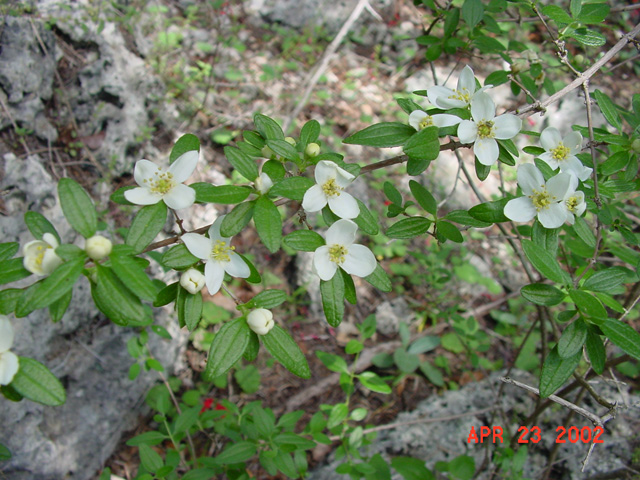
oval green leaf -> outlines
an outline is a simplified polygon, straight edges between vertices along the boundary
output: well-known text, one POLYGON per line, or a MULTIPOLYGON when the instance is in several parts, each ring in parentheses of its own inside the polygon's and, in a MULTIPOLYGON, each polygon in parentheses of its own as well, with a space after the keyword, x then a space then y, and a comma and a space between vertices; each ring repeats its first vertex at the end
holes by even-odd
POLYGON ((97 214, 92 200, 85 190, 75 181, 69 178, 62 178, 58 184, 58 193, 62 209, 65 217, 74 230, 75 230, 86 238, 93 236, 97 229, 97 214))
POLYGON ((203 375, 206 380, 211 381, 215 378, 224 374, 231 369, 236 362, 241 358, 246 348, 249 341, 250 331, 246 321, 246 317, 240 317, 225 324, 216 335, 213 340, 210 349, 205 370, 203 375))
POLYGON ((19 368, 10 385, 25 398, 44 405, 53 406, 58 406, 64 404, 66 400, 66 393, 64 388, 58 379, 50 372, 48 368, 39 362, 33 359, 25 357, 19 357, 19 368))
POLYGON ((275 325, 271 331, 266 335, 262 336, 263 343, 272 356, 277 360, 288 370, 295 375, 302 378, 310 378, 311 374, 306 358, 292 337, 283 329, 279 325, 275 325))
POLYGON ((128 231, 125 243, 133 248, 135 253, 140 253, 152 242, 165 225, 167 214, 167 207, 164 202, 158 202, 157 204, 145 206, 138 213, 133 220, 131 226, 128 231))

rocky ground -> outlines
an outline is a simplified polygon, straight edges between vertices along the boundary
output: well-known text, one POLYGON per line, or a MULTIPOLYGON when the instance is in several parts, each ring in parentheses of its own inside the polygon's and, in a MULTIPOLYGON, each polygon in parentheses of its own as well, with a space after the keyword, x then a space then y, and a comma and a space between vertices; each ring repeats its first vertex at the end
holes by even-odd
MULTIPOLYGON (((112 231, 127 224, 128 217, 107 200, 113 189, 132 183, 133 164, 141 158, 163 161, 176 138, 189 131, 198 135, 203 145, 197 181, 223 182, 232 172, 222 153, 223 146, 235 140, 241 130, 252 128, 252 115, 258 111, 278 118, 294 132, 308 119, 318 119, 329 144, 346 154, 349 160, 365 164, 398 154, 340 145, 340 139, 374 122, 407 119, 395 106, 394 97, 441 81, 466 58, 450 58, 433 69, 426 68, 414 41, 425 19, 409 0, 371 0, 372 12, 364 10, 349 30, 344 45, 335 53, 309 98, 297 111, 313 70, 355 6, 355 1, 322 2, 260 0, 204 3, 186 0, 107 2, 42 0, 6 7, 0 34, 0 191, 0 241, 28 241, 31 237, 21 218, 28 209, 42 212, 57 226, 68 244, 78 240, 66 225, 55 196, 55 182, 65 175, 76 179, 92 193, 112 231)), ((137 455, 121 442, 150 422, 141 398, 158 378, 149 372, 131 383, 126 376, 131 362, 125 345, 133 333, 112 325, 94 309, 87 284, 74 289, 73 307, 58 324, 51 324, 46 312, 36 312, 17 324, 15 351, 46 363, 64 383, 69 396, 66 406, 51 410, 34 404, 4 402, 0 414, 0 441, 14 452, 12 461, 0 463, 0 476, 13 480, 91 479, 105 465, 126 479, 136 470, 137 455)), ((209 396, 241 403, 259 398, 279 413, 299 408, 314 412, 319 404, 339 401, 342 394, 338 383, 312 354, 317 348, 339 354, 354 332, 354 323, 375 312, 380 331, 367 348, 390 352, 396 348, 399 322, 418 323, 434 305, 443 310, 457 301, 475 311, 483 329, 495 321, 484 306, 506 310, 506 298, 524 281, 488 232, 469 240, 469 253, 477 275, 459 276, 444 289, 411 283, 405 245, 381 243, 376 246, 386 268, 399 275, 401 288, 386 296, 358 284, 361 305, 349 309, 343 326, 336 331, 326 328, 316 287, 307 284, 304 301, 281 315, 308 355, 314 379, 326 387, 320 393, 279 368, 262 368, 262 390, 259 396, 214 388, 209 396)), ((360 391, 354 401, 378 413, 371 422, 384 427, 373 451, 390 455, 414 455, 432 464, 467 453, 479 467, 487 453, 465 442, 470 427, 482 425, 500 382, 495 374, 471 372, 456 353, 440 349, 432 353, 449 358, 449 379, 462 389, 445 393, 421 376, 404 377, 390 397, 360 391), (392 429, 393 422, 410 422, 411 428, 392 429), (451 420, 420 424, 422 418, 451 420)), ((150 346, 156 357, 187 385, 197 382, 206 355, 178 329, 172 311, 158 309, 157 315, 173 336, 171 342, 154 337, 150 346)), ((623 415, 608 434, 607 448, 597 449, 588 475, 609 474, 630 467, 635 445, 630 432, 637 431, 637 415, 623 415)), ((422 179, 452 210, 477 204, 468 186, 457 177, 455 157, 444 154, 422 179)), ((307 281, 309 258, 276 258, 256 249, 258 266, 275 272, 273 283, 292 292, 307 281)), ((569 98, 542 118, 532 118, 530 128, 580 121, 581 99, 569 98)), ((532 397, 512 387, 501 408, 512 425, 517 425, 532 397)), ((384 204, 379 184, 388 178, 401 180, 400 169, 361 182, 359 196, 373 206, 384 204)), ((565 450, 555 478, 580 478, 578 464, 585 451, 565 450)), ((311 462, 319 468, 312 478, 335 478, 329 451, 316 451, 311 462)), ((633 91, 632 69, 620 69, 619 95, 633 91)), ((195 227, 208 223, 214 212, 202 207, 186 224, 195 227)), ((504 110, 518 104, 506 87, 495 94, 504 110)), ((558 412, 545 419, 546 442, 562 419, 558 412)), ((508 358, 514 346, 504 341, 488 360, 508 358)), ((497 191, 498 176, 481 184, 485 196, 497 191)), ((220 307, 235 310, 227 297, 220 295, 207 299, 220 307)), ((249 230, 238 239, 239 245, 253 246, 256 235, 249 230)), ((639 399, 626 396, 619 401, 632 406, 639 399)), ((433 333, 443 333, 449 326, 433 326, 433 333)), ((525 371, 516 377, 533 384, 525 371)), ((533 456, 541 463, 547 449, 533 456)), ((453 250, 450 259, 466 253, 453 250)), ((535 460, 528 475, 536 475, 535 460)), ((250 298, 252 290, 238 293, 250 298)), ((620 395, 611 389, 611 400, 620 395)))

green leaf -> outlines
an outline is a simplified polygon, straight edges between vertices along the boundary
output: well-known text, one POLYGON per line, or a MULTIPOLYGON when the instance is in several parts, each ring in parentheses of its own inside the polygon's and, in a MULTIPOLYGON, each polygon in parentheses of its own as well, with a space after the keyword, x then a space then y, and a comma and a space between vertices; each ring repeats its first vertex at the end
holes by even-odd
POLYGON ((353 305, 357 304, 357 294, 355 288, 355 284, 350 274, 343 270, 344 269, 339 269, 339 273, 342 275, 344 283, 345 289, 345 299, 353 305))
POLYGON ((258 131, 262 137, 266 140, 271 139, 277 139, 284 140, 284 134, 279 124, 274 120, 264 115, 260 114, 254 114, 254 122, 258 131))
POLYGON ((288 370, 295 375, 302 378, 310 378, 311 374, 306 358, 292 337, 286 331, 276 324, 271 331, 262 337, 263 343, 271 355, 277 360, 288 370))
POLYGON ((5 260, 10 259, 18 252, 19 248, 19 244, 16 242, 11 242, 5 243, 0 244, 0 262, 5 260))
POLYGON ((461 11, 462 17, 465 22, 472 29, 481 21, 484 15, 484 7, 481 0, 465 0, 462 7, 461 11))
POLYGON ((185 432, 189 429, 196 424, 201 408, 200 404, 192 407, 182 411, 175 420, 175 424, 173 429, 174 433, 185 432))
POLYGON ((69 305, 72 298, 72 290, 69 290, 67 293, 51 304, 49 306, 49 315, 53 323, 56 323, 61 320, 69 305))
POLYGON ((203 374, 204 378, 209 381, 224 374, 231 369, 242 356, 249 342, 250 330, 246 321, 246 317, 240 317, 223 325, 214 338, 211 345, 205 370, 203 374))
POLYGON ((299 202, 303 200, 304 195, 308 189, 314 185, 314 181, 305 177, 288 177, 277 183, 270 189, 269 194, 285 197, 299 202))
POLYGON ((570 10, 571 16, 576 19, 579 15, 582 9, 582 1, 584 0, 571 0, 570 3, 570 10))
POLYGON ((412 343, 407 350, 408 353, 413 354, 420 354, 425 353, 431 351, 440 345, 440 338, 436 336, 426 336, 419 338, 412 343))
POLYGON ((110 268, 97 264, 97 284, 92 284, 92 296, 97 307, 100 310, 111 320, 115 323, 122 326, 145 326, 151 323, 153 320, 148 310, 144 308, 139 299, 124 285, 110 268))
POLYGON ((7 288, 9 289, 0 290, 0 314, 7 315, 15 311, 19 300, 23 293, 23 289, 11 288, 7 288))
POLYGON ((600 90, 596 89, 593 94, 602 113, 608 123, 614 127, 620 132, 622 128, 621 120, 618 112, 616 106, 610 98, 600 90))
POLYGON ((349 374, 349 369, 347 364, 345 360, 341 357, 337 355, 318 350, 316 351, 316 355, 326 368, 333 372, 349 374))
POLYGON ((564 359, 569 358, 582 351, 582 349, 587 337, 587 325, 583 319, 579 318, 565 328, 558 342, 557 348, 559 357, 564 359))
POLYGON ((285 245, 295 250, 300 251, 312 252, 321 246, 325 245, 325 240, 321 235, 311 230, 297 230, 285 236, 282 241, 285 245))
POLYGON ((372 213, 363 202, 356 198, 359 208, 360 212, 358 216, 353 220, 358 226, 362 230, 366 233, 370 235, 377 235, 379 232, 379 222, 377 216, 372 213))
POLYGON ((272 151, 283 159, 289 160, 294 162, 299 160, 299 155, 295 147, 286 141, 282 140, 270 139, 272 140, 267 140, 267 145, 272 151))
POLYGON ((509 221, 509 220, 504 214, 504 208, 510 199, 505 198, 496 201, 486 202, 472 207, 468 212, 470 216, 480 221, 490 223, 497 223, 509 221))
POLYGON ((166 305, 176 300, 179 286, 179 282, 175 282, 166 286, 159 291, 153 304, 154 307, 158 307, 166 305))
POLYGON ((260 274, 256 268, 250 260, 245 256, 241 254, 236 252, 245 262, 248 266, 250 270, 250 275, 245 280, 250 283, 257 284, 263 282, 260 274))
POLYGON ((417 159, 413 157, 410 157, 407 162, 407 174, 411 176, 417 176, 424 172, 428 168, 431 163, 431 160, 426 160, 417 159))
POLYGON ((188 248, 183 243, 172 247, 163 254, 161 258, 161 263, 166 267, 180 270, 181 269, 185 269, 193 265, 199 261, 199 259, 189 252, 188 248))
POLYGON ((468 226, 479 228, 484 228, 488 227, 492 225, 492 223, 484 222, 476 219, 469 215, 468 211, 464 210, 455 210, 450 212, 443 218, 452 222, 458 223, 463 225, 468 226))
POLYGON ((574 17, 583 24, 600 24, 606 19, 610 12, 610 6, 605 3, 585 3, 574 17))
POLYGON ((221 224, 220 232, 223 237, 231 237, 239 233, 250 221, 253 216, 255 201, 249 201, 236 205, 229 214, 225 216, 221 224))
POLYGON ((437 215, 437 203, 435 199, 427 189, 417 182, 413 180, 409 180, 409 186, 411 191, 419 205, 425 210, 436 217, 437 215))
POLYGON ((444 386, 444 379, 442 374, 440 370, 427 361, 425 361, 420 364, 419 368, 429 381, 435 385, 440 387, 444 386))
POLYGON ((224 154, 232 166, 243 176, 250 181, 254 181, 258 177, 259 173, 258 167, 255 160, 237 148, 228 146, 224 148, 224 154))
POLYGON ((321 127, 318 121, 312 119, 305 123, 301 130, 300 135, 300 144, 303 149, 310 143, 316 142, 318 140, 321 129, 321 127))
POLYGON ((157 431, 149 431, 142 434, 136 436, 128 440, 126 443, 127 446, 138 446, 143 444, 151 446, 158 445, 167 439, 167 435, 161 433, 157 431))
POLYGON ((128 231, 125 243, 133 248, 136 254, 142 252, 155 238, 165 225, 167 214, 167 207, 162 201, 156 204, 143 207, 138 213, 133 220, 131 226, 128 231))
POLYGON ((0 461, 7 461, 11 459, 12 457, 10 450, 4 445, 0 443, 0 461))
POLYGON ((600 300, 595 297, 591 294, 580 290, 572 290, 568 291, 571 298, 582 315, 596 322, 604 321, 607 317, 607 313, 600 300))
POLYGON ((417 132, 414 128, 405 124, 397 122, 385 122, 372 125, 344 139, 342 143, 349 144, 353 144, 369 146, 381 148, 386 147, 394 147, 403 145, 417 132))
POLYGON ((583 218, 579 217, 575 217, 575 223, 572 228, 578 237, 588 246, 592 249, 596 247, 596 239, 591 229, 583 218))
POLYGON ((39 362, 33 359, 25 357, 19 357, 19 368, 10 385, 14 389, 25 398, 44 405, 53 406, 58 406, 64 404, 66 400, 66 393, 64 388, 58 379, 50 372, 48 368, 39 362))
POLYGON ((446 12, 446 16, 444 24, 444 37, 447 38, 452 36, 456 29, 458 25, 460 16, 460 8, 453 8, 446 12))
POLYGON ((556 305, 562 302, 566 295, 564 292, 551 285, 539 283, 533 283, 522 287, 520 291, 522 297, 534 304, 548 306, 556 305))
POLYGON ((597 272, 587 279, 582 286, 583 289, 598 292, 608 292, 614 289, 623 283, 626 279, 630 271, 622 267, 609 267, 597 272))
POLYGON ((14 282, 30 276, 32 273, 25 269, 23 265, 23 257, 14 258, 0 262, 0 285, 14 282))
POLYGON ((23 317, 36 310, 50 305, 68 293, 73 287, 76 281, 81 274, 84 266, 84 259, 81 258, 64 263, 57 267, 51 275, 26 289, 18 303, 15 313, 16 317, 23 317))
POLYGON ((363 278, 369 283, 383 292, 391 292, 393 288, 390 280, 387 274, 381 266, 378 263, 373 273, 366 277, 363 278))
POLYGON ((145 444, 142 444, 138 446, 141 464, 146 471, 155 472, 164 466, 164 462, 161 456, 154 450, 149 446, 145 444))
POLYGON ((534 267, 545 277, 557 283, 566 284, 570 283, 570 279, 567 273, 563 271, 557 261, 557 259, 543 248, 535 244, 529 240, 523 240, 522 243, 523 249, 526 256, 531 262, 534 267))
POLYGON ((344 306, 345 290, 344 281, 341 274, 337 272, 330 281, 321 280, 320 284, 320 288, 322 299, 323 308, 327 321, 331 326, 336 327, 341 323, 344 313, 344 306))
POLYGON ((509 80, 509 72, 505 71, 495 71, 488 75, 485 80, 484 85, 490 85, 497 86, 501 85, 505 83, 509 80))
POLYGON ((187 152, 192 151, 200 152, 200 143, 199 138, 192 134, 185 134, 178 139, 174 145, 170 154, 169 158, 170 164, 177 160, 180 156, 187 152))
POLYGON ((176 307, 180 325, 185 325, 190 332, 193 332, 198 326, 202 317, 203 305, 202 295, 200 291, 193 295, 181 287, 177 292, 176 307))
POLYGON ((65 244, 58 246, 55 250, 55 254, 65 261, 73 260, 81 258, 86 260, 87 256, 85 251, 75 245, 69 244, 65 244))
POLYGON ((439 235, 441 235, 447 239, 457 243, 461 243, 465 240, 456 226, 446 221, 440 220, 436 222, 436 230, 439 235))
POLYGON ((589 328, 587 334, 585 345, 586 350, 593 369, 597 374, 601 375, 604 371, 606 360, 606 350, 599 334, 595 333, 593 328, 589 328))
POLYGON ((262 172, 267 174, 271 178, 273 182, 278 182, 282 180, 286 176, 286 171, 282 163, 276 160, 269 160, 262 165, 262 172))
POLYGON ((205 203, 228 204, 236 204, 242 202, 250 195, 251 189, 243 186, 227 185, 215 186, 209 183, 201 182, 189 185, 196 191, 196 202, 205 203))
POLYGON ((395 186, 391 182, 385 181, 383 185, 383 190, 388 199, 394 204, 399 205, 397 206, 402 206, 403 202, 402 196, 395 186))
POLYGON ((316 442, 312 440, 309 440, 297 434, 290 432, 287 432, 278 434, 274 438, 274 443, 279 446, 286 445, 293 446, 297 450, 310 450, 317 446, 316 442))
POLYGON ((640 360, 640 334, 631 326, 618 320, 608 318, 602 323, 598 325, 602 331, 612 342, 626 353, 637 360, 640 360))
POLYGON ((260 345, 257 334, 255 332, 251 331, 248 344, 243 354, 243 358, 248 362, 252 362, 256 359, 259 352, 260 345))
POLYGON ((386 234, 389 238, 404 239, 413 238, 427 232, 432 223, 429 219, 422 217, 412 217, 408 218, 404 218, 394 224, 387 229, 386 234))
POLYGON ((467 455, 460 455, 452 459, 449 463, 449 472, 451 476, 460 480, 469 480, 473 478, 475 473, 475 462, 474 458, 467 455))
POLYGON ((597 47, 602 46, 606 44, 606 38, 601 34, 592 29, 584 28, 579 28, 566 35, 575 39, 582 44, 586 46, 597 47))
POLYGON ((407 353, 407 351, 402 348, 399 348, 394 351, 393 355, 394 361, 396 365, 402 373, 412 373, 418 368, 420 361, 419 356, 407 353))
POLYGON ((564 10, 560 7, 556 5, 545 5, 542 9, 542 13, 559 24, 564 24, 568 25, 573 21, 572 17, 564 10))
POLYGON ((415 159, 431 161, 436 159, 440 152, 440 144, 438 134, 439 128, 435 126, 431 126, 423 129, 411 136, 404 145, 403 149, 404 153, 410 157, 415 159))
POLYGON ((24 220, 29 230, 36 239, 41 239, 45 233, 51 233, 60 243, 60 238, 54 226, 40 213, 31 211, 27 211, 24 215, 24 220))
POLYGON ((75 230, 86 238, 93 236, 96 232, 97 228, 97 214, 92 200, 85 190, 75 181, 69 178, 61 178, 58 184, 58 193, 62 209, 65 217, 74 230, 75 230))
POLYGON ((257 447, 255 443, 247 441, 241 441, 232 444, 219 454, 213 459, 216 464, 232 464, 245 462, 251 459, 257 452, 257 447))
POLYGON ((549 353, 543 364, 540 380, 540 397, 547 398, 562 386, 568 378, 572 375, 579 363, 581 358, 581 351, 571 357, 564 359, 559 356, 557 347, 555 347, 549 353))
POLYGON ((280 305, 286 301, 287 295, 285 291, 277 289, 269 289, 261 292, 256 295, 247 305, 251 308, 260 308, 271 309, 276 307, 280 305))
POLYGON ((263 195, 256 200, 253 218, 259 236, 263 243, 271 253, 275 253, 279 250, 282 237, 282 222, 279 210, 275 205, 268 197, 263 195))
POLYGON ((133 257, 126 255, 113 254, 110 256, 112 269, 121 281, 126 285, 129 290, 141 299, 153 302, 157 296, 158 290, 148 276, 133 257))
POLYGON ((125 192, 133 189, 138 187, 134 185, 126 185, 128 186, 121 187, 111 194, 110 199, 113 202, 120 205, 125 205, 132 206, 136 204, 128 201, 125 196, 125 192))
POLYGON ((391 465, 405 480, 434 480, 435 478, 431 472, 427 469, 423 460, 411 457, 403 457, 401 456, 392 458, 391 465))
POLYGON ((532 241, 537 245, 541 247, 555 257, 557 254, 559 233, 560 229, 547 229, 542 226, 539 221, 535 221, 532 230, 532 241))
POLYGON ((366 371, 356 376, 363 385, 370 390, 378 393, 389 394, 392 392, 391 387, 384 382, 376 373, 370 371, 366 371))

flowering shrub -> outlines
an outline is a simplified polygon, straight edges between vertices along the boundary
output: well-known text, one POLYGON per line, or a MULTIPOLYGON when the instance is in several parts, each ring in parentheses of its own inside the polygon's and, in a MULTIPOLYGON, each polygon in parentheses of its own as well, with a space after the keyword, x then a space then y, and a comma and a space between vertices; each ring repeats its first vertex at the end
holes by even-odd
MULTIPOLYGON (((550 399, 574 375, 578 384, 586 384, 585 366, 599 376, 622 359, 640 360, 640 335, 629 322, 638 299, 639 240, 625 211, 625 193, 638 191, 637 177, 640 148, 640 94, 619 105, 604 93, 589 90, 589 81, 607 60, 598 60, 583 72, 576 70, 573 54, 565 46, 594 53, 607 41, 597 28, 613 11, 607 4, 572 0, 569 7, 498 1, 465 0, 461 7, 425 0, 421 2, 442 30, 417 37, 429 62, 458 51, 489 57, 499 54, 508 69, 492 71, 482 87, 469 64, 460 69, 456 90, 436 84, 416 93, 432 104, 424 108, 414 100, 398 99, 407 121, 377 123, 350 135, 343 143, 380 148, 401 147, 403 155, 363 166, 323 147, 319 121, 309 120, 294 137, 286 136, 278 122, 260 113, 254 116, 255 129, 243 132, 243 140, 223 150, 228 161, 243 181, 237 185, 185 184, 198 165, 200 142, 193 134, 184 135, 174 144, 166 170, 145 159, 137 162, 132 173, 138 186, 120 188, 110 198, 119 205, 140 205, 122 242, 98 234, 98 213, 88 193, 76 181, 64 177, 58 184, 59 201, 68 223, 85 241, 85 249, 62 243, 54 225, 37 212, 25 214, 25 222, 36 239, 21 247, 14 242, 0 244, 0 282, 6 285, 36 274, 31 286, 0 291, 0 386, 9 401, 26 399, 53 406, 63 404, 67 393, 48 367, 10 351, 14 337, 10 317, 23 318, 38 309, 49 308, 53 322, 59 320, 69 306, 74 283, 88 281, 96 307, 115 324, 145 332, 155 324, 150 306, 174 305, 179 325, 194 333, 203 315, 202 286, 212 295, 223 289, 236 300, 238 316, 224 323, 212 339, 203 378, 211 382, 244 361, 252 363, 262 346, 293 374, 306 379, 312 376, 305 355, 273 311, 288 300, 285 290, 265 288, 246 303, 234 298, 230 276, 259 286, 262 274, 231 240, 246 228, 255 228, 259 239, 271 253, 283 254, 282 244, 294 251, 312 252, 326 320, 334 328, 344 319, 345 302, 358 303, 353 274, 385 293, 392 290, 392 281, 366 244, 382 229, 391 240, 430 236, 440 243, 464 242, 467 229, 497 227, 523 264, 529 282, 519 294, 538 308, 538 322, 544 338, 537 396, 550 399), (475 178, 459 156, 460 168, 469 184, 486 179, 492 170, 516 173, 517 187, 502 186, 504 197, 487 202, 480 197, 476 207, 441 214, 438 199, 419 180, 442 150, 464 151, 471 148, 475 159, 475 178), (387 218, 401 217, 389 226, 380 224, 364 202, 347 192, 350 184, 371 171, 405 163, 412 200, 406 203, 394 185, 384 188, 389 200, 387 218), (583 88, 587 126, 522 132, 523 119, 556 101, 578 86, 583 88), (169 242, 153 243, 167 221, 167 213, 187 209, 195 203, 232 205, 230 212, 193 231, 185 231, 177 214, 179 234, 169 242), (544 25, 558 58, 534 54, 518 55, 530 47, 508 38, 506 12, 544 25), (143 254, 171 245, 158 258, 164 269, 177 271, 181 280, 168 284, 148 277, 143 254), (508 83, 525 106, 498 116, 490 87, 508 83), (301 220, 295 230, 283 236, 282 212, 293 207, 301 220), (561 89, 544 74, 549 67, 576 78, 561 89), (608 125, 595 126, 591 111, 597 106, 608 125), (324 236, 314 220, 316 211, 328 226, 324 236), (420 207, 424 214, 409 214, 408 206, 420 207)), ((153 391, 148 400, 166 423, 162 432, 132 440, 140 450, 142 468, 138 478, 214 478, 220 474, 243 479, 243 463, 256 456, 268 475, 304 476, 307 469, 305 452, 337 435, 345 462, 339 472, 358 478, 390 478, 389 467, 381 457, 367 458, 359 449, 371 441, 360 424, 369 412, 351 408, 348 401, 357 383, 375 392, 390 393, 391 387, 373 371, 358 373, 340 357, 318 352, 319 359, 331 370, 340 373, 347 400, 314 417, 301 434, 293 432, 302 413, 287 413, 276 422, 273 412, 256 403, 240 407, 197 400, 169 405, 170 392, 153 391), (199 429, 212 429, 232 440, 218 456, 198 458, 189 435, 199 429), (167 440, 180 455, 161 457, 150 446, 167 440)), ((391 464, 405 478, 434 478, 426 467, 402 459, 391 464)), ((370 326, 360 325, 361 338, 346 349, 357 358, 365 341, 373 336, 370 326)), ((402 353, 415 356, 433 346, 403 339, 402 353)), ((640 32, 638 25, 610 49, 610 59, 640 32)), ((609 419, 575 408, 599 426, 609 419)), ((590 388, 584 387, 601 405, 615 409, 590 388)))

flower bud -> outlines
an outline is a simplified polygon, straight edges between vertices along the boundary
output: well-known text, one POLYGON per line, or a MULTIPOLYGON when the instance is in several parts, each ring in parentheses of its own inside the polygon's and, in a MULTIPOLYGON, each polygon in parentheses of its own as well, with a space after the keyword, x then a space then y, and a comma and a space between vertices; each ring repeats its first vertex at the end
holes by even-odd
POLYGON ((0 385, 9 385, 12 381, 19 368, 19 361, 17 355, 16 355, 10 351, 14 337, 14 332, 10 321, 5 315, 0 315, 0 385))
POLYGON ((205 283, 205 277, 198 269, 190 268, 182 274, 180 281, 180 285, 191 294, 196 294, 204 287, 205 283))
POLYGON ((271 148, 265 145, 262 149, 261 152, 262 156, 268 159, 271 159, 275 154, 271 148))
POLYGON ((108 239, 103 236, 99 235, 95 235, 86 240, 85 245, 85 250, 88 255, 92 260, 97 261, 101 260, 105 258, 111 253, 112 249, 112 242, 108 239))
POLYGON ((42 276, 51 274, 64 261, 56 255, 55 250, 59 245, 58 241, 54 235, 50 233, 45 233, 41 240, 36 240, 26 243, 23 249, 23 266, 29 271, 37 275, 42 276))
POLYGON ((315 157, 319 155, 320 151, 320 146, 316 143, 309 143, 305 149, 305 154, 310 157, 315 157))
POLYGON ((631 149, 637 153, 640 153, 640 139, 637 138, 633 140, 633 141, 631 144, 631 149))
POLYGON ((266 194, 273 185, 273 183, 271 179, 266 173, 262 172, 255 180, 255 187, 262 195, 266 194))
POLYGON ((289 136, 284 139, 284 140, 291 145, 295 147, 296 145, 296 140, 292 137, 289 136))
POLYGON ((273 315, 271 311, 263 308, 259 308, 252 311, 248 314, 247 321, 248 325, 256 334, 261 335, 265 335, 274 327, 273 315))

